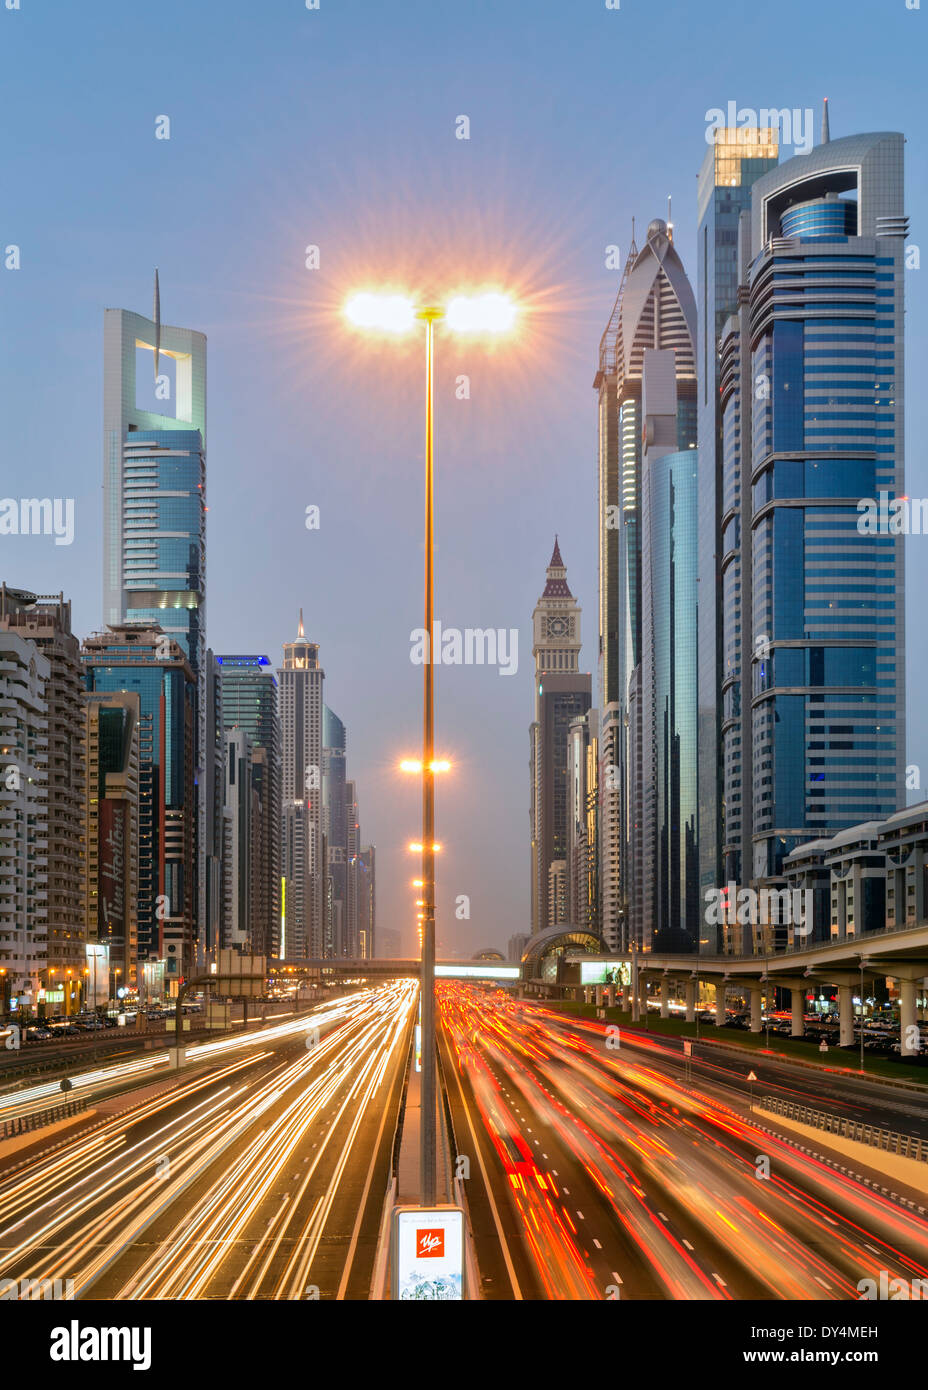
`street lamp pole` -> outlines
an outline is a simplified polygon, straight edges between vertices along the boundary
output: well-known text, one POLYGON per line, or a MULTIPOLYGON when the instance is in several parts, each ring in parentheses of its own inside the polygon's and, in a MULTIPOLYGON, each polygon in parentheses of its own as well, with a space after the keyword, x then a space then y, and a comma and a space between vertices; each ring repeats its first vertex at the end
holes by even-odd
POLYGON ((438 308, 425 308, 418 315, 426 323, 425 502, 424 537, 425 562, 424 581, 424 626, 427 637, 427 659, 424 663, 422 785, 422 839, 423 921, 420 977, 422 1029, 420 1121, 421 1125, 420 1176, 423 1205, 432 1207, 436 1200, 436 1101, 435 972, 435 885, 434 862, 435 815, 434 733, 434 660, 433 637, 434 583, 434 324, 443 314, 438 308))

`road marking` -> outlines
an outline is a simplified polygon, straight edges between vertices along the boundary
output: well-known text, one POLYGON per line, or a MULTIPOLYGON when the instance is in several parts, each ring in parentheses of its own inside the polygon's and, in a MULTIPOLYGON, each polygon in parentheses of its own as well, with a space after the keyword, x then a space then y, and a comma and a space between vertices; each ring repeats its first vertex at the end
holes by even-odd
POLYGON ((663 1212, 658 1211, 658 1215, 661 1221, 666 1223, 669 1220, 663 1212))
POLYGON ((694 1249, 693 1245, 687 1240, 683 1238, 683 1243, 686 1247, 688 1249, 692 1252, 694 1249))
POLYGON ((621 1285, 623 1281, 620 1275, 615 1271, 612 1272, 612 1277, 616 1284, 621 1285))
POLYGON ((825 1280, 818 1276, 814 1276, 816 1281, 824 1288, 829 1291, 831 1291, 831 1287, 825 1280))
POLYGON ((578 1218, 582 1220, 585 1219, 582 1212, 578 1210, 577 1210, 576 1214, 578 1218))
POLYGON ((598 1240, 594 1238, 593 1244, 598 1250, 603 1248, 601 1244, 598 1240))
POLYGON ((718 1274, 713 1272, 712 1276, 718 1283, 722 1287, 727 1287, 725 1281, 718 1274))

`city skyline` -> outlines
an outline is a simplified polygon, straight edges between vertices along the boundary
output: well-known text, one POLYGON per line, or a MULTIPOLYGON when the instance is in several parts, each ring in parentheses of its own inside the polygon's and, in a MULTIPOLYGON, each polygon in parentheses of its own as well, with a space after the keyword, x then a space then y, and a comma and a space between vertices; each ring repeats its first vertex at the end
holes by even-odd
MULTIPOLYGON (((523 723, 530 673, 527 615, 535 596, 531 564, 511 539, 512 516, 529 536, 560 531, 579 599, 592 616, 596 596, 595 429, 589 396, 590 370, 636 219, 640 233, 673 196, 674 239, 685 265, 695 266, 697 175, 705 154, 706 112, 730 101, 813 110, 816 140, 821 96, 830 96, 833 139, 863 130, 917 129, 913 95, 879 61, 864 93, 843 74, 855 27, 870 22, 869 6, 844 6, 845 25, 828 29, 829 50, 794 54, 783 37, 766 34, 747 68, 733 73, 686 6, 668 6, 681 36, 705 58, 697 83, 673 83, 683 58, 669 52, 665 100, 656 122, 639 121, 645 77, 627 72, 616 121, 634 122, 635 150, 620 140, 606 184, 597 159, 568 168, 564 157, 601 109, 594 82, 570 114, 555 121, 531 71, 516 61, 502 90, 495 90, 480 42, 485 6, 456 38, 450 87, 425 77, 425 107, 403 101, 395 75, 374 73, 362 108, 341 121, 348 170, 352 140, 378 158, 371 199, 383 210, 379 222, 356 217, 359 197, 349 178, 317 170, 315 187, 300 199, 268 170, 255 172, 258 197, 230 229, 228 198, 257 147, 246 138, 231 163, 214 113, 182 96, 178 82, 193 58, 182 50, 168 93, 147 75, 138 94, 123 92, 136 126, 88 142, 73 132, 72 163, 97 190, 91 207, 57 153, 44 159, 77 213, 64 259, 42 231, 46 198, 17 144, 7 154, 20 224, 5 235, 22 246, 22 269, 1 281, 17 355, 4 344, 3 382, 24 411, 8 415, 8 449, 19 458, 35 449, 30 423, 52 390, 74 424, 67 460, 48 451, 35 473, 45 495, 74 496, 78 530, 70 549, 44 539, 3 537, 6 582, 40 592, 65 591, 81 637, 100 629, 99 582, 87 558, 99 543, 99 320, 103 308, 117 304, 147 316, 154 266, 160 267, 162 320, 198 325, 210 346, 209 643, 215 651, 277 651, 292 634, 288 613, 303 605, 310 633, 328 655, 332 701, 352 731, 355 771, 363 784, 369 837, 379 846, 379 904, 413 942, 404 842, 417 817, 415 792, 393 770, 417 739, 407 635, 419 619, 419 431, 408 420, 419 371, 407 353, 356 353, 333 315, 342 294, 380 272, 398 282, 427 254, 434 263, 434 287, 492 275, 528 284, 541 299, 524 346, 481 358, 439 339, 439 614, 448 624, 519 628, 522 662, 512 683, 479 668, 442 669, 438 683, 439 730, 457 770, 439 791, 438 814, 446 848, 439 869, 439 931, 451 951, 504 942, 529 916, 527 888, 507 867, 522 850, 525 809, 523 723), (170 190, 189 181, 210 141, 212 194, 195 239, 147 217, 147 202, 108 174, 103 155, 130 140, 129 187, 170 190), (364 554, 392 583, 364 595, 358 570, 346 572, 343 608, 333 607, 325 583, 345 553, 364 554), (376 433, 331 404, 333 387, 361 380, 382 422, 376 433), (539 220, 553 182, 567 179, 580 217, 539 220), (44 351, 49 381, 30 375, 38 331, 53 315, 65 328, 44 351), (403 204, 422 201, 429 187, 434 230, 425 242, 403 204), (390 149, 369 132, 378 101, 390 103, 390 149), (471 894, 473 917, 461 925, 448 910, 458 892, 471 894), (174 111, 171 141, 155 140, 154 117, 174 111), (271 496, 251 485, 257 469, 280 480, 271 496), (457 402, 453 386, 462 371, 471 377, 471 401, 457 402), (470 111, 471 139, 455 138, 455 116, 470 111), (320 246, 320 270, 304 269, 308 244, 320 246), (318 532, 303 524, 310 504, 322 510, 318 532), (533 112, 531 129, 510 122, 516 109, 533 112), (380 708, 371 720, 364 693, 377 688, 380 708), (522 149, 536 152, 518 163, 512 183, 507 164, 522 149), (455 214, 441 210, 439 190, 454 196, 455 214), (606 270, 606 249, 619 247, 619 267, 606 270), (81 262, 80 278, 66 273, 72 256, 81 262)), ((608 61, 593 42, 607 20, 646 52, 657 40, 642 17, 626 12, 575 17, 577 40, 593 73, 608 61)), ((273 131, 283 168, 305 157, 305 131, 286 101, 276 102, 273 131)), ((535 56, 549 71, 555 62, 557 6, 533 6, 535 56)), ((281 49, 284 21, 269 15, 254 27, 253 43, 289 75, 298 71, 281 49)), ((924 196, 923 150, 909 142, 907 205, 917 242, 924 196)), ((895 51, 915 18, 901 8, 870 35, 877 55, 895 51)), ((54 43, 47 65, 97 133, 100 111, 91 93, 78 101, 54 43)), ((10 88, 43 141, 49 126, 12 70, 10 88)), ((310 64, 339 49, 346 21, 333 13, 310 64)), ((910 326, 925 308, 921 273, 905 275, 910 326)), ((922 651, 910 649, 909 699, 928 673, 922 651)), ((131 43, 138 21, 113 14, 112 44, 131 43)), ((910 392, 908 436, 919 438, 927 405, 910 392)), ((912 722, 907 762, 928 765, 923 733, 912 722)), ((500 19, 501 53, 512 52, 521 32, 512 16, 500 19)), ((437 43, 448 20, 429 14, 419 41, 437 43)), ((926 360, 917 330, 908 344, 910 374, 926 360)), ((413 24, 409 14, 368 17, 374 39, 381 24, 413 24)), ((907 467, 910 492, 926 491, 915 456, 907 467)), ((56 43, 66 46, 73 19, 62 15, 56 43)), ((907 567, 922 574, 923 560, 910 544, 907 567)), ((319 100, 339 101, 322 75, 319 100)), ((737 12, 746 36, 759 21, 737 12)), ((788 5, 808 25, 828 23, 788 5)), ((204 28, 193 16, 192 49, 204 28)))

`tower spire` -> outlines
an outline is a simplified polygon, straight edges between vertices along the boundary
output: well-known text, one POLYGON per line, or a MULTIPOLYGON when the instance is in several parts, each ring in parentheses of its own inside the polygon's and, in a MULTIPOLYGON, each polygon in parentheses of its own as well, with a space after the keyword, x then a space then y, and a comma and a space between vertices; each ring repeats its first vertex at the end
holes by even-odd
POLYGON ((305 638, 303 616, 303 610, 301 606, 299 614, 299 619, 298 638, 305 638))
POLYGON ((821 130, 821 144, 830 143, 830 130, 828 104, 828 97, 823 98, 823 108, 821 130))
POLYGON ((154 366, 154 375, 156 384, 159 374, 159 366, 161 331, 160 297, 159 274, 156 266, 154 280, 153 312, 152 317, 155 330, 155 338, 153 358, 154 366))

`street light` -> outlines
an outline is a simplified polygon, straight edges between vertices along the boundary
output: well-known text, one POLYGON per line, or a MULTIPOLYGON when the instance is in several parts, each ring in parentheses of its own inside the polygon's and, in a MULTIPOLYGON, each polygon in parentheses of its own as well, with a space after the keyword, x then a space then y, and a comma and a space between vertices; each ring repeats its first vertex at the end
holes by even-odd
POLYGON ((426 327, 424 577, 424 630, 427 636, 427 656, 423 666, 422 836, 421 847, 425 910, 420 969, 422 1066, 420 1174, 423 1206, 433 1206, 436 1199, 436 1059, 434 997, 435 963, 434 821, 435 817, 434 684, 433 620, 434 600, 434 333, 435 323, 444 318, 451 332, 497 335, 512 329, 518 310, 510 298, 494 289, 475 295, 454 297, 444 308, 433 305, 417 308, 410 297, 397 293, 362 292, 354 295, 345 306, 346 319, 356 328, 384 334, 405 334, 421 321, 426 327))

